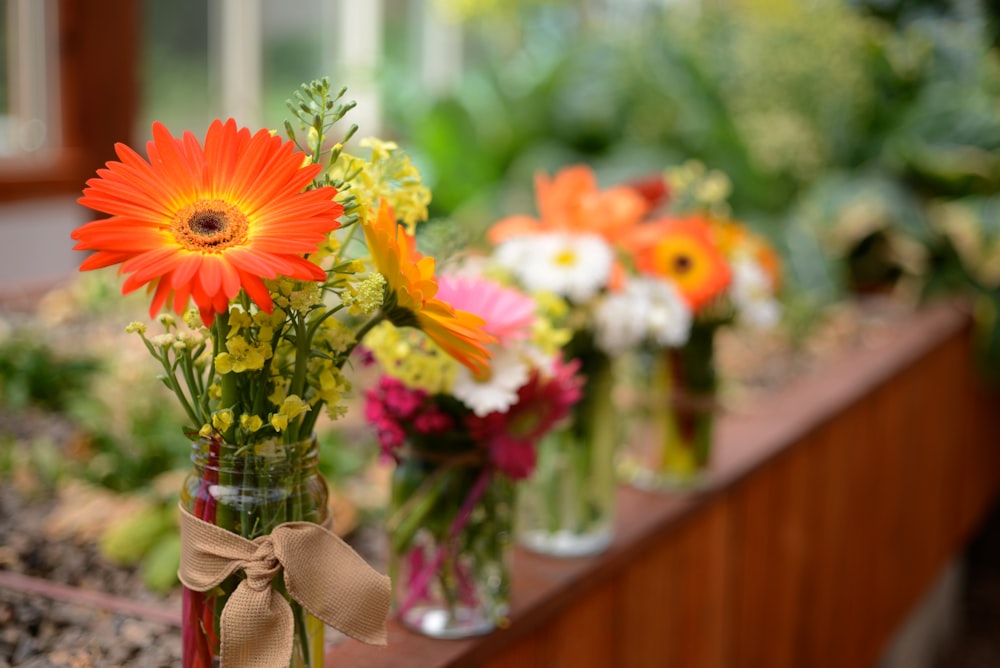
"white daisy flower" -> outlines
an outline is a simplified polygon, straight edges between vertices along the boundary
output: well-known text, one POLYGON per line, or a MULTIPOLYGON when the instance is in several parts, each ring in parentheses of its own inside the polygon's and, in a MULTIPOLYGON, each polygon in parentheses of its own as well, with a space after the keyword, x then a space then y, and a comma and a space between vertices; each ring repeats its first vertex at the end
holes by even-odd
POLYGON ((489 373, 483 377, 477 377, 463 365, 459 365, 451 393, 478 416, 482 417, 495 412, 505 412, 517 402, 519 389, 527 383, 530 377, 530 366, 517 349, 493 349, 489 373))
POLYGON ((613 251, 600 236, 588 234, 548 233, 514 238, 499 245, 496 252, 496 258, 499 264, 513 273, 529 292, 546 291, 561 295, 577 303, 584 303, 593 298, 607 283, 614 260, 613 251))

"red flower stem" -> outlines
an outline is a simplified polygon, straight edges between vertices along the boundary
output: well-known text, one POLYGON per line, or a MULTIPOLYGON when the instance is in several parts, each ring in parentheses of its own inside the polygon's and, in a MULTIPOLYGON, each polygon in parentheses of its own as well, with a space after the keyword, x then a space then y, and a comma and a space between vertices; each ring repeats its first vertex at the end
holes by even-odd
MULTIPOLYGON (((210 632, 214 637, 214 606, 204 593, 185 589, 183 595, 183 616, 185 623, 182 631, 184 668, 211 668, 213 653, 210 643, 210 632)), ((216 503, 210 492, 210 487, 218 482, 219 448, 219 441, 213 438, 209 443, 208 463, 205 467, 194 499, 193 514, 204 521, 214 523, 216 512, 216 503)))

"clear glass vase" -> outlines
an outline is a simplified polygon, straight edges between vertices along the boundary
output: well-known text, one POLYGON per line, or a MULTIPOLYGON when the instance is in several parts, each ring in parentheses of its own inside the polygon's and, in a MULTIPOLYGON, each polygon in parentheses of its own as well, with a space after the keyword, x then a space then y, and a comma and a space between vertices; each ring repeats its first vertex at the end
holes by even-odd
POLYGON ((637 487, 647 489, 693 489, 704 485, 711 460, 715 421, 718 413, 717 390, 718 383, 714 359, 714 341, 717 325, 710 323, 695 323, 686 344, 678 348, 644 352, 637 355, 634 376, 637 382, 631 393, 633 398, 629 420, 631 427, 627 446, 623 451, 619 467, 624 479, 637 487))
POLYGON ((569 422, 543 438, 538 447, 538 460, 535 472, 518 490, 518 508, 517 529, 519 543, 534 552, 563 557, 583 556, 598 553, 607 548, 613 538, 616 486, 614 463, 620 436, 621 421, 614 404, 615 377, 613 360, 603 353, 591 348, 577 352, 585 382, 582 399, 575 407, 569 422))
POLYGON ((485 466, 455 458, 407 456, 398 463, 393 475, 390 516, 388 521, 390 550, 389 573, 392 582, 394 615, 408 628, 432 637, 452 639, 484 634, 504 623, 509 607, 514 483, 508 477, 485 466))
MULTIPOLYGON (((283 522, 302 521, 325 524, 329 514, 327 484, 318 471, 318 448, 314 439, 293 444, 270 442, 253 446, 237 447, 215 439, 204 439, 193 443, 191 458, 193 466, 182 487, 181 502, 185 509, 196 517, 251 540, 268 533, 283 522)), ((218 665, 220 646, 219 620, 226 602, 240 581, 240 574, 234 574, 215 591, 206 594, 184 588, 182 630, 184 668, 207 668, 218 665)), ((289 658, 289 668, 322 668, 324 657, 324 624, 286 595, 280 577, 271 582, 288 600, 294 616, 294 634, 292 654, 289 658)))

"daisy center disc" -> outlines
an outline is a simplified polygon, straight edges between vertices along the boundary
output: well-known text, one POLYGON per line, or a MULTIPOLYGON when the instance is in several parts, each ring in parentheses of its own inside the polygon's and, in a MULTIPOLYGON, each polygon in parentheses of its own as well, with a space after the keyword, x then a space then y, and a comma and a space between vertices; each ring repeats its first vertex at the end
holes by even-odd
POLYGON ((562 266, 572 266, 577 264, 577 255, 572 249, 565 249, 556 254, 554 260, 557 265, 562 266))
POLYGON ((200 200, 178 211, 172 222, 172 229, 178 241, 189 250, 204 252, 220 251, 231 247, 245 244, 248 225, 247 218, 240 210, 228 203, 221 200, 200 200))

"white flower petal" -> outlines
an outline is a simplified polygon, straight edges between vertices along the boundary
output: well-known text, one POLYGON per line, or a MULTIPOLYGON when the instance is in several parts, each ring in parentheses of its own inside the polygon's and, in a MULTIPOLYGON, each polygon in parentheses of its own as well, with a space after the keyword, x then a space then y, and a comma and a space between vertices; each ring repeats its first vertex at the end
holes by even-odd
POLYGON ((775 326, 781 317, 781 308, 774 296, 769 277, 761 265, 746 255, 735 258, 732 264, 733 278, 730 290, 730 295, 742 318, 752 325, 761 328, 769 328, 775 326))
POLYGON ((613 251, 600 236, 589 234, 548 233, 511 239, 499 245, 495 253, 497 263, 512 272, 520 283, 530 292, 547 291, 566 297, 578 303, 586 303, 606 286, 614 260, 613 251))
POLYGON ((692 319, 692 313, 676 288, 668 281, 650 277, 640 277, 629 280, 623 292, 611 295, 602 300, 594 312, 596 343, 609 354, 616 354, 646 342, 662 347, 675 347, 685 344, 689 335, 692 319))
POLYGON ((491 359, 489 376, 482 379, 477 378, 464 366, 459 367, 452 389, 453 395, 480 417, 496 412, 505 412, 517 402, 518 390, 528 382, 530 375, 530 367, 517 350, 505 349, 493 349, 493 355, 491 359))

